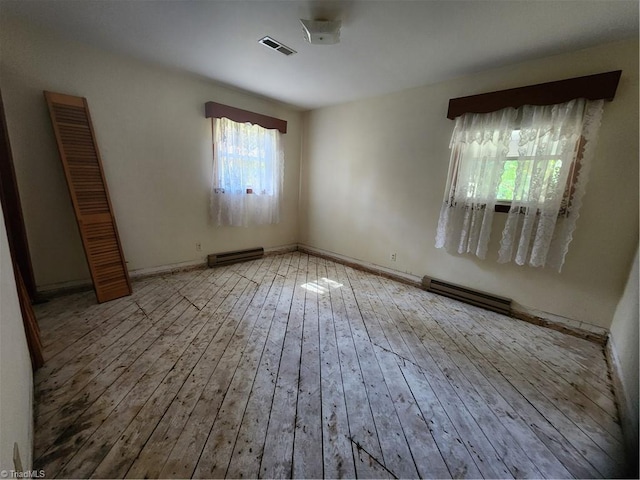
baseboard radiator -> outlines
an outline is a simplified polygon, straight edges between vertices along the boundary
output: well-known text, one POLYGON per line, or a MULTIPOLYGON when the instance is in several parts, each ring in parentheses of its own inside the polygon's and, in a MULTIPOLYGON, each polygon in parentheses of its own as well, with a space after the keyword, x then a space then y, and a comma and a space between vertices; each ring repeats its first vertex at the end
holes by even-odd
POLYGON ((214 267, 221 266, 251 260, 262 258, 264 255, 264 248, 258 247, 259 248, 248 249, 212 254, 208 255, 208 267, 214 267))
POLYGON ((422 285, 427 291, 446 296, 467 303, 507 315, 511 315, 511 306, 512 300, 507 298, 496 296, 488 293, 475 290, 438 280, 425 276, 422 280, 422 285))

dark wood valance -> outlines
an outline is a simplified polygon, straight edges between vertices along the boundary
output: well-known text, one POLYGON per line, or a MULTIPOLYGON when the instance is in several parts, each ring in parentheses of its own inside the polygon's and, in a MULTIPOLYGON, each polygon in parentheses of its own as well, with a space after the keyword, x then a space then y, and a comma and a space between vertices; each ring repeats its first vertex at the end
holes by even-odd
POLYGON ((584 98, 592 100, 600 99, 613 100, 622 71, 618 70, 610 72, 527 86, 505 90, 451 99, 450 98, 447 118, 453 119, 465 113, 486 113, 496 111, 508 107, 518 108, 524 105, 550 105, 563 103, 576 98, 584 98))
POLYGON ((259 125, 267 129, 276 129, 285 134, 287 131, 287 122, 283 120, 245 110, 230 106, 225 105, 210 101, 205 103, 205 114, 206 118, 220 118, 224 117, 239 123, 250 123, 259 125))

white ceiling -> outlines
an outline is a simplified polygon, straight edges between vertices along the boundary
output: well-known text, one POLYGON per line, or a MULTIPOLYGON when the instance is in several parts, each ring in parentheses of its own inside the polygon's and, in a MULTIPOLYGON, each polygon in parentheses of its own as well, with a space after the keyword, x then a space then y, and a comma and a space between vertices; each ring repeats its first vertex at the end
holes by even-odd
POLYGON ((100 48, 201 75, 219 82, 304 109, 309 109, 432 83, 490 68, 638 36, 638 0, 531 0, 525 1, 491 0, 392 0, 370 1, 226 0, 190 1, 0 0, 0 13, 12 15, 54 30, 74 39, 100 48), (342 19, 341 44, 327 46, 309 45, 303 39, 299 18, 342 19), (288 57, 260 45, 257 41, 266 34, 299 52, 288 57))

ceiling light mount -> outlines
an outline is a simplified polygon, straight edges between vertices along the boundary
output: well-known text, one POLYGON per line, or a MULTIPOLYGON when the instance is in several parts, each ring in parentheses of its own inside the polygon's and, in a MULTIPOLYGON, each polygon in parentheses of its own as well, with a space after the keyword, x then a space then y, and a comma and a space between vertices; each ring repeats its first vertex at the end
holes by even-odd
POLYGON ((340 39, 340 35, 341 21, 317 20, 310 20, 300 19, 303 29, 305 39, 311 44, 316 45, 330 45, 339 43, 340 39))

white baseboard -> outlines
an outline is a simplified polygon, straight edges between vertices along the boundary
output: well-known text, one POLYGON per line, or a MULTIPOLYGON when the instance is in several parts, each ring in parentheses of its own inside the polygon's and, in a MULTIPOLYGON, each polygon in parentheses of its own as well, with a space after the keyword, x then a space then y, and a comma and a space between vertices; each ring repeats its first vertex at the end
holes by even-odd
MULTIPOLYGON (((38 296, 44 299, 49 299, 64 295, 88 291, 93 289, 93 282, 88 278, 87 280, 82 280, 63 282, 38 287, 37 292, 38 296)), ((133 281, 149 277, 206 267, 206 260, 192 261, 146 268, 129 271, 129 278, 133 281)))
MULTIPOLYGON (((207 267, 206 256, 201 259, 151 267, 142 268, 129 271, 129 277, 133 280, 137 280, 153 276, 156 276, 207 267)), ((38 287, 38 294, 45 298, 51 298, 63 295, 91 290, 93 286, 91 279, 83 279, 56 283, 38 287)), ((292 252, 298 250, 298 244, 290 244, 286 245, 265 248, 265 255, 271 255, 282 254, 292 252)))
MULTIPOLYGON (((623 376, 619 359, 613 339, 610 335, 604 349, 609 367, 621 425, 625 441, 628 458, 628 464, 632 467, 638 468, 638 437, 639 433, 637 412, 634 412, 632 401, 622 380, 623 376)), ((629 473, 634 474, 634 472, 629 473)))
POLYGON ((178 272, 188 270, 200 268, 206 266, 206 258, 202 259, 171 264, 132 270, 129 273, 130 278, 134 280, 152 276, 178 272))
POLYGON ((512 316, 525 321, 556 330, 575 336, 589 340, 604 346, 607 340, 609 332, 606 328, 596 326, 583 322, 575 320, 555 314, 538 310, 513 302, 512 307, 512 316))
POLYGON ((378 265, 373 263, 367 262, 350 257, 314 247, 302 244, 298 244, 298 250, 306 253, 336 261, 343 264, 355 266, 363 270, 374 273, 386 276, 393 279, 419 287, 421 283, 421 278, 417 276, 378 265))
POLYGON ((42 296, 44 298, 49 298, 67 294, 91 290, 93 285, 90 279, 85 279, 79 280, 68 281, 50 284, 36 288, 38 296, 42 296))
POLYGON ((298 244, 289 244, 280 246, 264 248, 265 255, 275 255, 287 253, 294 252, 298 250, 298 244))

